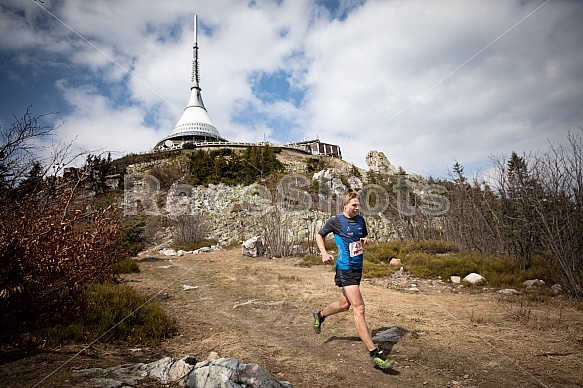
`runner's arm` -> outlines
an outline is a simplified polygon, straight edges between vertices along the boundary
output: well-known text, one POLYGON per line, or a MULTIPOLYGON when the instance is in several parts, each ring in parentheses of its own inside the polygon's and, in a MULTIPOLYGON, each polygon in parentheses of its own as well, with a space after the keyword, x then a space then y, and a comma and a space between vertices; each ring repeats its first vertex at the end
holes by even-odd
POLYGON ((333 261, 333 257, 327 251, 325 247, 324 238, 320 234, 316 234, 316 243, 321 254, 322 258, 322 262, 325 264, 329 264, 333 261))
POLYGON ((335 217, 333 217, 326 222, 326 223, 320 230, 316 236, 316 243, 320 252, 322 256, 322 262, 325 264, 330 264, 333 260, 333 256, 328 253, 325 247, 324 237, 330 233, 338 232, 340 229, 339 220, 335 217))
POLYGON ((363 232, 363 238, 361 238, 363 245, 367 245, 371 244, 371 240, 369 236, 368 237, 368 232, 367 228, 366 221, 364 221, 363 232))

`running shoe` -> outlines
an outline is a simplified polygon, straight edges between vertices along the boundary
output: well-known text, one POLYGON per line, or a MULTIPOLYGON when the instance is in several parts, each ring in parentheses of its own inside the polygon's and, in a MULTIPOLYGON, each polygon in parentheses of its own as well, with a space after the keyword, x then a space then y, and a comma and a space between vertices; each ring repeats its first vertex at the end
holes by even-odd
POLYGON ((388 369, 393 367, 395 363, 393 360, 389 359, 386 358, 382 350, 377 350, 371 355, 371 359, 374 364, 379 367, 383 369, 388 369))
POLYGON ((321 332, 321 326, 323 322, 319 317, 320 310, 315 310, 313 311, 314 321, 314 329, 316 334, 320 334, 321 332))

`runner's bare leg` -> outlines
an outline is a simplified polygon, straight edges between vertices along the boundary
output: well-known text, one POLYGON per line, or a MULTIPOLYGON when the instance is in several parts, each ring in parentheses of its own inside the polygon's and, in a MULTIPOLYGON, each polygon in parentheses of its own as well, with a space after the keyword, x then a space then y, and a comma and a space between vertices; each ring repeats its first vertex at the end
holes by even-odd
POLYGON ((344 294, 353 308, 354 321, 357 332, 365 345, 369 351, 376 349, 376 347, 373 342, 370 332, 365 319, 365 304, 360 290, 359 285, 352 285, 343 287, 344 294))

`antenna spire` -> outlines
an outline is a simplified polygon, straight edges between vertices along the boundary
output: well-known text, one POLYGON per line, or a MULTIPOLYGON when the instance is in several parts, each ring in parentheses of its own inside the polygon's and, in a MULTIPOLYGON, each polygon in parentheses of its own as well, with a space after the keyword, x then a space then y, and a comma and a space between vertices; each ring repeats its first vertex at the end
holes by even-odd
POLYGON ((200 81, 199 69, 198 56, 197 30, 197 15, 194 15, 194 35, 193 52, 192 75, 191 79, 193 83, 191 89, 194 88, 200 89, 199 85, 200 81))

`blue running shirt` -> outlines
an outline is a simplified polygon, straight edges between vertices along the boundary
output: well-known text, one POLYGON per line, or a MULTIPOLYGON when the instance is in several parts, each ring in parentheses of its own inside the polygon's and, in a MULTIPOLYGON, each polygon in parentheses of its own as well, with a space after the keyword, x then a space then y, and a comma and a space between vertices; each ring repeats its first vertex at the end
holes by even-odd
POLYGON ((340 270, 361 270, 363 265, 363 251, 360 239, 368 235, 365 221, 363 217, 357 214, 355 218, 347 218, 342 213, 329 219, 318 233, 324 238, 330 233, 334 234, 335 241, 338 248, 338 254, 336 264, 336 268, 340 270))

